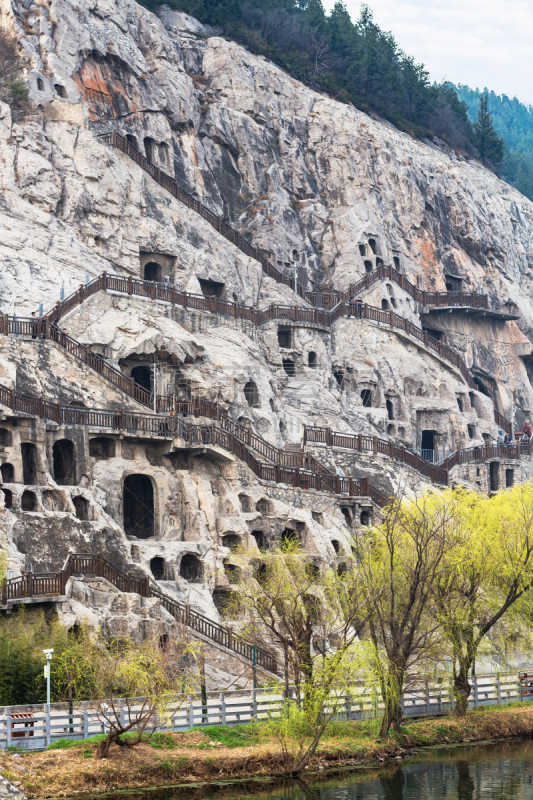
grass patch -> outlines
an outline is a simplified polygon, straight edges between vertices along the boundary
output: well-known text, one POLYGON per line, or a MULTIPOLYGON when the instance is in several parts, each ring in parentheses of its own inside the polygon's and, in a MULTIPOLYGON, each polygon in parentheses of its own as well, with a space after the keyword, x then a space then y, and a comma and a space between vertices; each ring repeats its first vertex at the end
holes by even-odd
POLYGON ((160 749, 165 748, 175 748, 175 741, 171 733, 163 732, 158 732, 149 737, 149 743, 152 748, 156 748, 160 749))
POLYGON ((255 745, 266 738, 261 729, 261 724, 252 724, 229 726, 215 725, 193 730, 199 730, 209 738, 212 742, 219 742, 224 746, 230 748, 246 747, 255 745))
POLYGON ((63 738, 65 739, 60 739, 50 744, 47 748, 47 750, 64 750, 74 748, 85 747, 85 741, 81 740, 75 740, 69 739, 63 738))

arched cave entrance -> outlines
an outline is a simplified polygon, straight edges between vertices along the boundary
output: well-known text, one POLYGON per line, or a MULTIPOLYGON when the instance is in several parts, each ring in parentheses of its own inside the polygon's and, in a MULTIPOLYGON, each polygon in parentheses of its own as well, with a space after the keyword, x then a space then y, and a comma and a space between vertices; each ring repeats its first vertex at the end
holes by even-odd
POLYGON ((260 551, 264 551, 266 549, 266 542, 264 532, 256 530, 251 532, 251 534, 255 541, 257 546, 260 551))
POLYGON ((12 464, 8 463, 5 463, 0 466, 0 472, 2 483, 14 483, 14 468, 12 464))
POLYGON ((26 485, 37 485, 37 450, 35 444, 25 442, 21 444, 21 449, 23 472, 23 483, 26 485))
POLYGON ((62 485, 76 485, 76 470, 74 445, 72 441, 67 439, 62 439, 55 442, 53 448, 53 464, 54 478, 57 484, 62 485))
POLYGON ((492 461, 489 466, 490 486, 490 491, 498 491, 500 487, 499 474, 500 463, 496 461, 492 461))
POLYGON ((148 262, 144 267, 143 277, 145 281, 160 282, 161 280, 161 266, 155 262, 148 262))
POLYGON ((150 561, 150 569, 156 581, 160 581, 165 579, 165 560, 159 556, 154 556, 150 561))
POLYGON ((140 386, 148 392, 151 393, 151 374, 149 368, 142 366, 135 366, 131 371, 131 376, 136 384, 140 386))
POLYGON ((360 394, 362 401, 363 407, 371 407, 372 405, 372 391, 369 389, 363 389, 360 394))
POLYGON ((27 490, 23 492, 21 500, 21 510, 26 511, 32 512, 37 510, 37 498, 35 493, 31 491, 27 490))
POLYGON ((215 607, 219 613, 222 617, 226 615, 228 611, 228 606, 230 605, 231 595, 232 593, 226 590, 217 588, 213 592, 212 596, 215 607))
POLYGON ((81 520, 86 521, 89 519, 88 514, 89 504, 86 498, 82 496, 77 496, 72 499, 75 510, 76 517, 81 520))
POLYGON ((144 137, 144 144, 145 152, 147 160, 153 163, 154 158, 155 144, 156 144, 153 138, 149 137, 144 137))
POLYGON ((8 509, 12 507, 13 499, 12 491, 8 489, 4 488, 2 488, 2 489, 4 496, 4 504, 6 509, 8 509))
POLYGON ((300 540, 297 532, 289 528, 285 528, 281 535, 281 545, 282 549, 286 548, 290 548, 294 547, 300 543, 300 540))
POLYGON ((12 446, 12 432, 5 428, 0 428, 0 447, 8 447, 12 446))
POLYGON ((154 495, 153 485, 149 476, 142 474, 132 474, 125 477, 123 493, 123 507, 124 527, 126 535, 134 536, 140 539, 146 539, 154 536, 155 530, 154 495))
POLYGON ((187 553, 182 558, 180 564, 180 576, 189 582, 194 583, 201 583, 203 580, 203 565, 200 559, 195 554, 187 553))
POLYGON ((432 462, 435 460, 435 432, 431 430, 423 430, 421 440, 421 452, 422 458, 432 462))
POLYGON ((249 406, 254 407, 259 405, 259 399, 257 387, 256 383, 253 381, 248 381, 244 387, 244 394, 246 399, 249 406))
POLYGON ((222 540, 222 546, 230 548, 235 549, 239 547, 241 543, 240 537, 233 533, 223 535, 222 540))
POLYGON ((115 456, 116 449, 114 440, 107 437, 96 437, 89 440, 89 455, 98 460, 106 460, 115 456))

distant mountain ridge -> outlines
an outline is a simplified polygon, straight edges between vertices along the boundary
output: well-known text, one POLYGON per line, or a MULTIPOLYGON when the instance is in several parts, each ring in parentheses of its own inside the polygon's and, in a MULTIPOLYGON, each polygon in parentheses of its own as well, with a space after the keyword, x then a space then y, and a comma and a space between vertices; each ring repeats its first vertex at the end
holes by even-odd
POLYGON ((486 92, 488 96, 488 106, 493 118, 494 127, 498 133, 505 141, 506 149, 501 168, 501 177, 528 198, 533 200, 533 106, 521 103, 516 97, 512 99, 505 95, 497 95, 494 91, 474 89, 462 84, 451 85, 457 94, 459 99, 467 105, 469 119, 473 122, 476 118, 481 95, 486 92))

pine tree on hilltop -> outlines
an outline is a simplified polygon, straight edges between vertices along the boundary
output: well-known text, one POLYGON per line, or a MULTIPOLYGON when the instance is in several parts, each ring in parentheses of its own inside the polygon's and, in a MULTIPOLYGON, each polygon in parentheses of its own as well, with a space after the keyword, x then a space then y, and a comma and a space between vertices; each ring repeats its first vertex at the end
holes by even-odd
POLYGON ((494 127, 491 113, 488 109, 488 95, 486 92, 481 96, 479 106, 477 119, 474 125, 474 143, 478 151, 481 160, 494 166, 498 166, 502 162, 504 154, 504 140, 499 137, 494 127))

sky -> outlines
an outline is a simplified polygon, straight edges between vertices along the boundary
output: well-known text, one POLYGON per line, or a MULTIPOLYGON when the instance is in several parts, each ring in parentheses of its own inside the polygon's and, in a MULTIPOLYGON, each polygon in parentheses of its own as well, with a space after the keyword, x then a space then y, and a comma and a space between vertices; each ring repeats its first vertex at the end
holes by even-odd
MULTIPOLYGON (((533 104, 533 0, 430 0, 366 0, 374 13, 374 19, 383 30, 392 32, 403 50, 425 65, 433 79, 439 81, 445 78, 455 83, 462 83, 474 88, 489 88, 500 94, 516 97, 524 103, 533 104)), ((361 0, 345 0, 345 4, 354 22, 359 14, 361 0)), ((322 0, 329 11, 333 6, 334 0, 322 0)))

